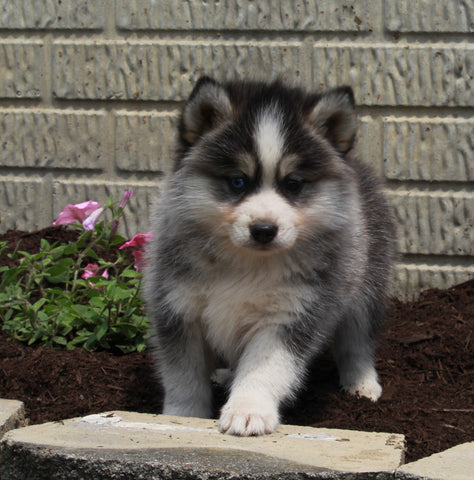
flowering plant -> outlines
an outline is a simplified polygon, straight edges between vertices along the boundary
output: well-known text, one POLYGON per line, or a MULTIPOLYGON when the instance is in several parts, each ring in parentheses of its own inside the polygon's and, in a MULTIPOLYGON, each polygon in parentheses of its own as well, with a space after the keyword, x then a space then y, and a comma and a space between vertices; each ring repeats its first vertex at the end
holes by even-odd
POLYGON ((76 222, 81 222, 85 230, 93 230, 96 222, 101 213, 104 211, 104 208, 100 208, 98 202, 92 201, 88 201, 74 205, 68 204, 64 210, 59 215, 57 220, 53 222, 53 225, 65 225, 72 224, 76 222))
POLYGON ((139 233, 134 236, 131 240, 123 244, 119 249, 120 250, 131 247, 137 247, 132 250, 132 254, 134 258, 134 266, 137 271, 140 272, 146 267, 144 248, 147 243, 151 240, 152 232, 148 232, 144 234, 139 233))
MULTIPOLYGON (((151 234, 137 234, 129 242, 116 232, 126 206, 133 194, 132 190, 126 190, 119 204, 110 200, 103 206, 92 200, 66 207, 52 224, 76 231, 75 240, 68 243, 52 244, 42 238, 40 250, 33 254, 21 250, 21 244, 8 256, 15 264, 14 268, 0 266, 0 317, 4 329, 13 337, 28 344, 59 345, 71 348, 81 345, 88 349, 104 349, 119 350, 123 352, 140 351, 145 348, 148 323, 139 294, 141 278, 140 272, 144 266, 144 246, 151 234)), ((4 242, 0 247, 0 253, 8 245, 4 242)))

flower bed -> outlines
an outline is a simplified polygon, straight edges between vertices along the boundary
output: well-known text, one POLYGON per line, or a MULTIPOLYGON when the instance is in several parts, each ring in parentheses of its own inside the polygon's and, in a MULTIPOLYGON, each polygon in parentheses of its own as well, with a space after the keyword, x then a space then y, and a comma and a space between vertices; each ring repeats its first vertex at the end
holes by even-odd
POLYGON ((144 267, 143 248, 151 234, 137 234, 129 241, 117 234, 117 229, 127 203, 133 194, 132 190, 126 190, 119 204, 109 201, 103 208, 95 201, 88 201, 73 205, 67 205, 52 225, 57 226, 71 226, 71 234, 66 241, 50 241, 43 236, 34 250, 26 251, 24 242, 4 241, 0 243, 0 252, 6 259, 6 264, 0 267, 0 316, 5 331, 15 339, 26 342, 30 345, 39 344, 47 346, 60 345, 71 349, 80 345, 88 349, 118 349, 124 352, 144 350, 148 324, 139 294, 141 271, 144 267), (132 253, 133 263, 128 252, 132 253))

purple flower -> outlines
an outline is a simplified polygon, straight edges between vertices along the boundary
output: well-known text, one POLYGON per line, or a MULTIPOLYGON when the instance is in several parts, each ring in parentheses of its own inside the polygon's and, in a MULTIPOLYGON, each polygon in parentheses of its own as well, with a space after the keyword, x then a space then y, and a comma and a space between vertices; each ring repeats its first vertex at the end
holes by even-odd
POLYGON ((129 201, 133 194, 133 190, 131 189, 126 189, 123 195, 123 197, 119 205, 119 206, 121 209, 125 208, 126 205, 128 201, 129 201))
MULTIPOLYGON (((126 189, 124 192, 122 199, 119 205, 119 216, 134 193, 132 189, 126 189)), ((117 218, 113 220, 109 237, 109 241, 110 243, 113 239, 115 235, 118 228, 119 223, 119 219, 117 218)))

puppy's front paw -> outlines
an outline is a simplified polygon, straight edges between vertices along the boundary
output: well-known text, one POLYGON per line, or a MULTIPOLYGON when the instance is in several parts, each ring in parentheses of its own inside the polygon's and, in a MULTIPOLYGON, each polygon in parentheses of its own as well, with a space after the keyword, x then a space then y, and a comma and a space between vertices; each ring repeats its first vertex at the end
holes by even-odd
POLYGON ((279 421, 278 408, 270 401, 266 400, 242 398, 240 399, 230 399, 222 409, 219 424, 219 430, 223 433, 242 436, 250 436, 268 434, 273 432, 278 427, 279 421))
POLYGON ((382 393, 382 388, 375 373, 375 375, 369 375, 363 378, 356 382, 343 385, 342 388, 350 394, 358 396, 367 398, 374 402, 376 402, 380 397, 382 393))

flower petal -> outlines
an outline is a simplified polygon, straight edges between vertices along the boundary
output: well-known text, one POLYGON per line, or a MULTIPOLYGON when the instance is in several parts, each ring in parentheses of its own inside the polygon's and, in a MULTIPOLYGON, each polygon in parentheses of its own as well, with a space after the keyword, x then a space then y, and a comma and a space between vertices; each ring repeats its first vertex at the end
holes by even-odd
POLYGON ((95 211, 99 208, 99 203, 91 200, 73 205, 69 203, 66 207, 59 215, 56 221, 53 222, 53 225, 64 225, 78 222, 81 223, 95 211))
POLYGON ((137 272, 139 272, 143 271, 146 266, 145 255, 144 251, 142 250, 137 250, 132 252, 134 259, 134 267, 137 272))
POLYGON ((100 215, 101 215, 105 209, 101 207, 91 213, 82 223, 83 227, 87 230, 93 230, 95 226, 95 224, 100 215))
POLYGON ((118 248, 120 249, 120 250, 125 248, 132 247, 136 247, 141 248, 152 239, 152 232, 148 232, 144 234, 138 233, 130 240, 126 242, 118 248))
MULTIPOLYGON (((103 269, 105 270, 100 275, 100 267, 97 265, 93 264, 89 264, 85 267, 84 272, 81 276, 81 278, 86 279, 93 277, 101 276, 106 279, 108 280, 109 276, 107 269, 103 269)), ((93 282, 89 282, 89 284, 91 288, 95 288, 101 291, 103 291, 103 287, 96 287, 94 283, 93 282)))
POLYGON ((98 276, 99 268, 101 268, 97 265, 93 264, 89 264, 85 267, 84 272, 81 276, 82 277, 80 278, 87 279, 91 277, 98 276))

